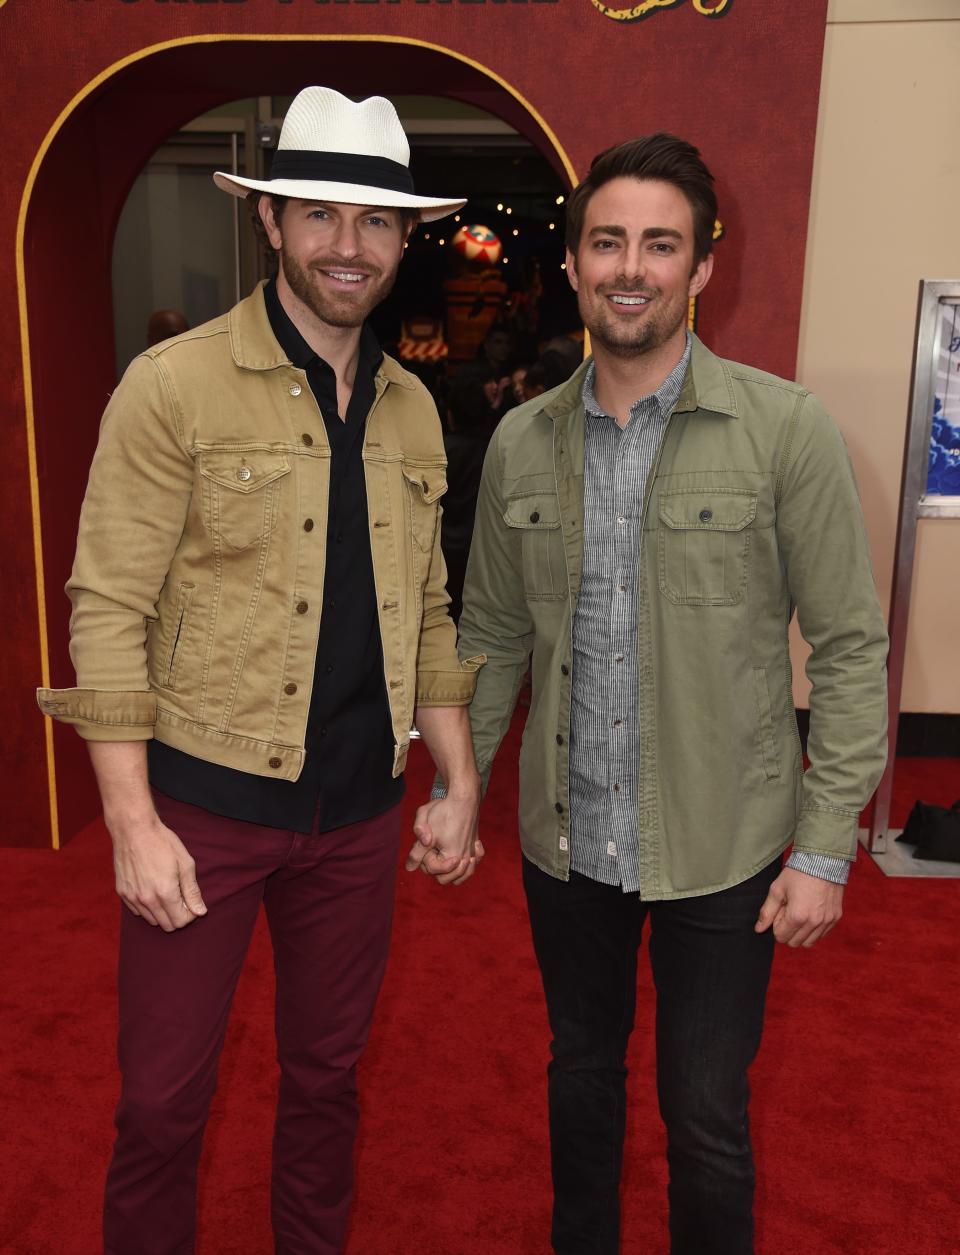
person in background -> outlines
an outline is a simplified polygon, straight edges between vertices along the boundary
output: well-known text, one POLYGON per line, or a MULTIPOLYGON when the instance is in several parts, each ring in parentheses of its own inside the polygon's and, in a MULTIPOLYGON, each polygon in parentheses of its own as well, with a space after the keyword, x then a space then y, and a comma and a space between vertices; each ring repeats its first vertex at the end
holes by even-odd
MULTIPOLYGON (((552 1246, 557 1255, 617 1255, 626 1097, 626 1051, 634 1020, 637 955, 646 926, 656 994, 656 1084, 667 1137, 672 1255, 748 1255, 753 1249, 754 1164, 748 1124, 748 1069, 759 1046, 775 940, 790 948, 818 945, 840 919, 845 880, 856 854, 858 817, 882 772, 886 749, 885 633, 853 474, 841 436, 817 399, 796 384, 717 357, 687 330, 688 304, 710 281, 716 202, 711 174, 691 143, 659 133, 617 145, 600 155, 567 203, 567 269, 594 351, 569 380, 512 411, 498 427, 486 456, 459 628, 461 656, 488 655, 470 711, 478 766, 487 779, 532 651, 533 694, 520 765, 519 818, 523 879, 552 1034, 547 1082, 554 1195, 552 1246), (793 611, 810 648, 810 767, 805 775, 792 700, 788 627, 793 611)), ((426 860, 427 835, 408 858, 426 860)), ((802 1044, 789 1066, 803 1073, 802 1044)))
POLYGON ((103 1214, 108 1255, 184 1255, 195 1248, 197 1165, 231 1001, 262 902, 274 949, 279 1092, 273 1149, 272 1219, 278 1255, 330 1255, 343 1249, 351 1200, 358 1109, 355 1077, 386 963, 391 926, 405 764, 413 718, 449 789, 449 797, 419 808, 415 829, 429 828, 433 842, 427 866, 442 884, 467 880, 483 852, 475 831, 479 789, 466 712, 481 659, 458 662, 437 524, 445 461, 438 415, 424 387, 382 351, 366 320, 390 290, 414 224, 455 212, 464 202, 418 196, 409 175, 409 146, 392 103, 378 96, 356 103, 330 89, 309 86, 297 95, 285 119, 269 181, 215 174, 220 189, 252 199, 258 230, 278 263, 277 274, 221 318, 149 350, 134 360, 107 407, 84 501, 69 595, 76 688, 39 691, 40 707, 87 738, 113 848, 117 892, 121 899, 119 1053, 123 1081, 103 1214))
POLYGON ((153 312, 148 319, 147 332, 147 346, 150 347, 181 334, 189 330, 189 324, 186 318, 180 311, 173 309, 160 309, 153 312))

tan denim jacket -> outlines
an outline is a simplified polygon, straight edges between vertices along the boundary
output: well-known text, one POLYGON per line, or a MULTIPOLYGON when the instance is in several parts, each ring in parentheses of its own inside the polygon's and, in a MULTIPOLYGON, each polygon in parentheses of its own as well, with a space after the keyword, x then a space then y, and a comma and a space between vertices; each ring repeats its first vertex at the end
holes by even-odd
MULTIPOLYGON (((666 899, 719 890, 745 880, 792 842, 796 851, 853 859, 859 814, 880 777, 886 755, 885 625, 877 601, 857 490, 842 438, 816 398, 795 384, 716 357, 695 338, 690 367, 647 486, 640 546, 637 641, 640 765, 637 786, 641 892, 646 899, 666 899), (793 609, 810 646, 810 768, 805 774, 792 700, 788 627, 793 609)), ((460 655, 488 654, 470 711, 478 767, 489 774, 532 649, 533 697, 520 756, 520 832, 524 853, 545 872, 565 880, 569 874, 569 745, 571 705, 571 627, 579 593, 583 548, 584 417, 581 394, 585 365, 567 384, 521 406, 502 421, 487 452, 460 622, 460 655)))
MULTIPOLYGON (((94 740, 156 739, 206 760, 255 774, 295 780, 301 773, 323 595, 330 453, 323 420, 303 370, 293 367, 273 337, 260 288, 226 315, 145 352, 132 363, 107 408, 83 506, 74 568, 66 589, 73 603, 71 648, 78 688, 38 691, 40 709, 94 740)), ((404 770, 414 705, 466 705, 473 694, 480 657, 458 662, 440 549, 439 500, 446 489, 445 456, 436 408, 420 382, 386 356, 378 373, 363 446, 371 545, 387 688, 395 743, 394 776, 404 770)))

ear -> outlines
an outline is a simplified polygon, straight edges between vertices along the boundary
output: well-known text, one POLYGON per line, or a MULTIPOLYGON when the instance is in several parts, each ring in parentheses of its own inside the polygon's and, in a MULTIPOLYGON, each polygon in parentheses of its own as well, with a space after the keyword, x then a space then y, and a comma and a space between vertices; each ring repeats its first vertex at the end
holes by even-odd
POLYGON ((697 296, 706 286, 712 274, 714 261, 714 255, 710 253, 698 263, 691 276, 688 289, 689 297, 697 296))
POLYGON ((568 247, 566 250, 566 272, 568 280, 574 292, 579 292, 579 277, 577 272, 575 256, 568 247))
POLYGON ((257 209, 272 248, 279 250, 282 245, 282 233, 275 220, 272 201, 269 195, 263 194, 259 199, 257 209))

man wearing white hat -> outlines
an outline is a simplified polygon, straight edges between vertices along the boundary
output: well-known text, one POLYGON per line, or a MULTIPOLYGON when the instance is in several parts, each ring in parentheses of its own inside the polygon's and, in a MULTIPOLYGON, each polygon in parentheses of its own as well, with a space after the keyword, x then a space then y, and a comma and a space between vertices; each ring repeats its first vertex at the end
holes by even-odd
POLYGON ((382 354, 364 320, 391 288, 413 223, 452 213, 464 203, 417 196, 408 170, 409 148, 393 106, 381 97, 355 103, 333 91, 313 86, 298 94, 285 121, 270 180, 259 182, 217 173, 217 186, 237 196, 259 196, 255 211, 279 263, 277 276, 221 318, 149 349, 133 362, 107 408, 82 512, 75 565, 68 587, 77 688, 40 691, 43 711, 75 726, 89 744, 113 847, 121 914, 119 1051, 123 1081, 105 1205, 105 1250, 112 1255, 183 1255, 194 1250, 197 1163, 232 995, 262 901, 274 944, 280 1089, 274 1145, 272 1208, 277 1251, 289 1255, 341 1251, 349 1210, 357 1111, 355 1074, 386 962, 399 838, 402 779, 413 717, 448 787, 448 797, 420 808, 415 826, 435 843, 423 866, 442 883, 463 883, 484 853, 475 833, 478 785, 465 710, 483 657, 458 662, 439 541, 438 502, 445 488, 445 459, 436 408, 419 382, 382 354))

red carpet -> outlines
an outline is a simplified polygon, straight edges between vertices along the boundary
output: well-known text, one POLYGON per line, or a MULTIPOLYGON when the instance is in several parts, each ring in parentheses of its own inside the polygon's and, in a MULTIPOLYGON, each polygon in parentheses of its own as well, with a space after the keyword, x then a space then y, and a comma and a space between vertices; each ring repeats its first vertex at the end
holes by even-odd
MULTIPOLYGON (((949 1255, 960 1252, 960 1032, 960 881, 888 880, 862 855, 840 928, 813 952, 778 952, 763 1049, 754 1071, 753 1126, 759 1161, 758 1250, 762 1255, 949 1255)), ((483 815, 488 855, 475 881, 456 891, 401 873, 394 950, 361 1080, 364 1110, 356 1209, 348 1255, 546 1255, 549 1207, 544 1088, 547 1030, 522 902, 513 816, 517 730, 513 731, 483 815)), ((106 835, 95 825, 59 853, 0 849, 5 916, 0 1013, 3 1025, 3 1171, 0 1175, 0 1251, 14 1255, 94 1255, 99 1249, 99 1196, 111 1139, 110 1114, 115 1100, 113 970, 117 914, 106 835)), ((271 1023, 272 973, 265 929, 259 930, 239 989, 206 1146, 201 1199, 201 1255, 266 1255, 271 1249, 267 1212, 268 1158, 275 1076, 271 1023)), ((632 1103, 624 1196, 624 1255, 666 1251, 662 1142, 652 1085, 649 982, 645 973, 632 1058, 632 1103)), ((894 822, 900 825, 913 798, 950 803, 960 792, 960 761, 926 759, 899 763, 894 822)), ((424 796, 430 773, 419 745, 410 768, 408 809, 424 796)))

